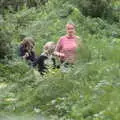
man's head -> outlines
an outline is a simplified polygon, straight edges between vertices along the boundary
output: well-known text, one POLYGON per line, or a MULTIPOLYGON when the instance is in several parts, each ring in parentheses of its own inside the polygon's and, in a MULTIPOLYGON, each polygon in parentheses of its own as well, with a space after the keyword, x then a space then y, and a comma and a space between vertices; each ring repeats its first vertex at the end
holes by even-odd
POLYGON ((75 33, 75 25, 73 24, 66 24, 66 31, 69 36, 73 36, 75 33))

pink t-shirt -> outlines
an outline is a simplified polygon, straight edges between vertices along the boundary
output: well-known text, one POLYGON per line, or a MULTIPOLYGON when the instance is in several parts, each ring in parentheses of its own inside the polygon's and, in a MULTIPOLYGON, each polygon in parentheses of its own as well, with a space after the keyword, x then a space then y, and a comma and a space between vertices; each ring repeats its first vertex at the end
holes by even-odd
POLYGON ((66 61, 70 63, 73 63, 75 61, 76 55, 76 51, 78 46, 77 43, 77 38, 79 37, 75 36, 66 36, 68 35, 61 37, 58 42, 56 48, 55 52, 56 51, 60 53, 63 53, 64 54, 64 58, 63 56, 60 56, 60 60, 66 61))

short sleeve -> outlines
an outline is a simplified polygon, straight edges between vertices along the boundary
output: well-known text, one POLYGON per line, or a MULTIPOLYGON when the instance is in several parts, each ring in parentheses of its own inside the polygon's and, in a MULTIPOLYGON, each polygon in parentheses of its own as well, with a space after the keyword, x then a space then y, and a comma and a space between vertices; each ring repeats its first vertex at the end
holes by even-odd
POLYGON ((57 43, 55 50, 55 51, 60 52, 60 51, 62 47, 62 36, 57 43))

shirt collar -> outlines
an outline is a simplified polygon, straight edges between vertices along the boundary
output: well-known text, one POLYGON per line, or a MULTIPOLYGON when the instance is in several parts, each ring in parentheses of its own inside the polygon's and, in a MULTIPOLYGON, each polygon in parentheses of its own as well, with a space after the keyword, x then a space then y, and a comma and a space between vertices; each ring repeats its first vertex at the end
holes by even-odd
POLYGON ((70 36, 66 35, 66 36, 68 39, 72 39, 76 37, 74 36, 70 36))

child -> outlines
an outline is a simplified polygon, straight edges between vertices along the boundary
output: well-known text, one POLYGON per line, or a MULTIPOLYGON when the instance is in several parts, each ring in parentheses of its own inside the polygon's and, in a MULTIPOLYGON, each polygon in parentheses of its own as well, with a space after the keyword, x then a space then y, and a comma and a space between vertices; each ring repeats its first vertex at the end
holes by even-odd
POLYGON ((33 38, 29 37, 25 37, 20 45, 19 50, 19 56, 26 60, 30 63, 34 62, 36 58, 35 55, 35 51, 34 53, 33 48, 35 44, 33 38))
POLYGON ((55 68, 59 66, 56 66, 56 62, 54 57, 53 54, 56 46, 55 43, 50 41, 51 42, 47 42, 44 46, 43 49, 43 53, 41 53, 41 54, 38 58, 34 63, 33 66, 34 66, 38 65, 38 69, 41 75, 45 75, 43 74, 47 72, 49 67, 55 68))

